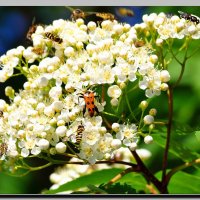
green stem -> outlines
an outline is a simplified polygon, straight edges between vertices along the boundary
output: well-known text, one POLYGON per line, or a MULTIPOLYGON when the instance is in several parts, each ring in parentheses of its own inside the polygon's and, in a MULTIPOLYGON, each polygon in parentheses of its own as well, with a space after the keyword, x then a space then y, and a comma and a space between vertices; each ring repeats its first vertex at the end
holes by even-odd
POLYGON ((133 112, 128 98, 127 93, 125 95, 126 102, 127 104, 132 117, 133 117, 136 122, 137 120, 133 112))
POLYGON ((121 118, 120 117, 114 114, 103 111, 102 113, 109 116, 117 118, 121 118))

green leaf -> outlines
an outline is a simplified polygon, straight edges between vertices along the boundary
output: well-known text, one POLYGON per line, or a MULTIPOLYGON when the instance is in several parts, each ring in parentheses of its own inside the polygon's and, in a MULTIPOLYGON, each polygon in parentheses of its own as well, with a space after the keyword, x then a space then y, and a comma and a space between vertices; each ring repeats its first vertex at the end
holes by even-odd
POLYGON ((200 177, 195 175, 189 174, 185 172, 181 171, 180 171, 173 175, 169 183, 169 187, 168 187, 170 195, 171 194, 199 194, 199 189, 200 177))
MULTIPOLYGON (((200 177, 197 175, 189 174, 185 172, 181 171, 179 171, 172 176, 168 186, 168 190, 170 194, 199 194, 200 177)), ((158 172, 156 175, 156 177, 161 177, 162 172, 158 172)))
POLYGON ((129 185, 125 183, 124 184, 118 183, 114 183, 116 184, 109 185, 108 188, 105 188, 105 186, 101 185, 100 188, 106 191, 110 194, 136 194, 136 190, 129 185))
MULTIPOLYGON (((195 152, 194 152, 183 144, 181 142, 177 137, 176 140, 172 138, 170 141, 170 143, 169 152, 178 157, 185 162, 189 162, 193 160, 198 158, 199 156, 199 154, 195 152)), ((152 135, 154 139, 154 140, 157 144, 163 148, 165 148, 166 142, 166 137, 164 135, 160 134, 154 134, 152 135)))
POLYGON ((123 169, 115 168, 111 169, 107 169, 103 170, 95 171, 88 175, 82 176, 80 177, 75 180, 68 182, 67 183, 62 185, 58 188, 54 190, 50 190, 45 193, 47 194, 52 194, 59 193, 64 191, 68 191, 70 190, 75 191, 81 188, 86 187, 89 185, 99 185, 103 183, 106 183, 118 174, 123 171, 123 169))
POLYGON ((140 191, 144 191, 146 187, 147 182, 146 181, 145 179, 141 174, 137 173, 129 173, 127 174, 120 179, 119 180, 118 182, 122 184, 127 183, 127 184, 132 186, 136 191, 138 194, 140 191))
POLYGON ((200 131, 196 131, 195 134, 198 141, 200 142, 200 131))

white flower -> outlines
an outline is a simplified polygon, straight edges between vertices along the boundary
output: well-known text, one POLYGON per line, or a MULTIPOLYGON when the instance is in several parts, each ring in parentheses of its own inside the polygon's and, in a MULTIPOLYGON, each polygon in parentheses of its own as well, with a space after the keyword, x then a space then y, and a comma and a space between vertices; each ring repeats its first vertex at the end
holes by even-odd
POLYGON ((119 98, 122 92, 118 85, 113 85, 109 87, 107 92, 108 96, 110 96, 112 98, 117 98, 115 99, 119 98))
POLYGON ((119 100, 115 98, 113 98, 113 100, 112 98, 110 102, 112 106, 117 106, 119 104, 119 100))
POLYGON ((120 129, 118 133, 117 131, 116 137, 117 139, 122 140, 124 145, 126 146, 130 146, 133 142, 136 143, 138 142, 137 127, 135 124, 130 124, 124 125, 125 124, 121 125, 120 124, 120 129))
POLYGON ((6 102, 2 99, 0 99, 0 110, 3 111, 4 111, 4 110, 6 106, 6 102))
POLYGON ((27 157, 29 154, 30 153, 28 149, 24 148, 21 150, 21 156, 23 157, 27 157))
POLYGON ((53 86, 49 92, 49 96, 53 99, 55 100, 59 99, 62 93, 62 88, 59 86, 55 86, 54 88, 53 86))
POLYGON ((54 101, 52 105, 52 108, 57 112, 61 111, 63 109, 64 105, 62 101, 54 101))
POLYGON ((38 83, 39 87, 46 87, 48 84, 49 80, 45 77, 41 77, 38 79, 38 83))

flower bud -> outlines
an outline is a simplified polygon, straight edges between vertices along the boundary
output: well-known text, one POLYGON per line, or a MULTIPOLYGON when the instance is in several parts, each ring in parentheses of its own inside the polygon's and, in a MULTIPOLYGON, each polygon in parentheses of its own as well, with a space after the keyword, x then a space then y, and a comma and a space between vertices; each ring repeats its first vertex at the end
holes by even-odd
POLYGON ((151 110, 150 108, 149 115, 154 116, 157 114, 157 110, 154 108, 152 108, 151 110))
POLYGON ((163 39, 159 38, 156 40, 156 45, 158 46, 162 46, 163 42, 163 39))
POLYGON ((60 120, 58 121, 57 122, 57 126, 61 126, 65 125, 65 121, 64 120, 60 120))
POLYGON ((87 26, 89 27, 87 28, 91 31, 94 31, 96 28, 96 23, 91 21, 90 21, 87 26))
POLYGON ((69 46, 70 47, 67 47, 64 51, 65 56, 70 57, 74 55, 75 53, 74 48, 73 48, 69 46))
POLYGON ((40 139, 38 143, 38 147, 39 146, 41 150, 47 150, 49 147, 49 141, 45 139, 40 139))
POLYGON ((160 87, 161 90, 163 91, 167 91, 169 87, 168 84, 164 83, 162 83, 160 87))
POLYGON ((117 106, 119 102, 118 99, 114 98, 113 99, 112 98, 110 102, 112 106, 117 106))
POLYGON ((168 82, 170 79, 170 75, 168 71, 166 70, 162 70, 160 76, 162 82, 168 82))
POLYGON ((116 132, 118 132, 120 127, 121 126, 117 123, 113 123, 112 126, 112 130, 116 132))
POLYGON ((144 142, 147 144, 149 144, 153 142, 153 140, 152 136, 148 135, 146 137, 145 135, 144 142))
POLYGON ((14 97, 15 92, 13 88, 11 86, 7 86, 5 89, 5 95, 9 97, 11 99, 15 98, 14 97))
POLYGON ((146 115, 144 118, 144 124, 152 124, 154 121, 154 117, 150 115, 146 115))
POLYGON ((151 132, 155 127, 155 125, 154 124, 150 124, 149 129, 151 132))
POLYGON ((122 144, 120 140, 118 139, 113 139, 111 143, 111 147, 114 149, 119 149, 120 148, 122 144))
POLYGON ((142 100, 139 106, 142 110, 145 110, 148 106, 148 102, 144 100, 143 102, 142 100))
POLYGON ((66 150, 66 146, 63 142, 59 142, 58 145, 57 143, 55 147, 57 152, 60 153, 64 153, 66 150))
POLYGON ((60 126, 56 128, 56 134, 60 137, 62 137, 66 135, 67 128, 64 126, 60 126))
POLYGON ((151 63, 155 64, 156 63, 158 59, 157 55, 150 55, 150 57, 149 58, 151 63))

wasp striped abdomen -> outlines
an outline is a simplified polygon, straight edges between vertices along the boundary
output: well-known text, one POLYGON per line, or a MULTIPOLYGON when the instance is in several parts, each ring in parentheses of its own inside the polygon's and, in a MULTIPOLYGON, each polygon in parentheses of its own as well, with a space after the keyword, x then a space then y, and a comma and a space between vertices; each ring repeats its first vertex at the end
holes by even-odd
POLYGON ((46 32, 45 35, 47 38, 51 40, 60 44, 63 42, 62 38, 61 38, 54 34, 49 32, 46 32))
POLYGON ((79 145, 82 139, 82 134, 85 129, 83 125, 81 125, 83 124, 79 125, 77 129, 76 140, 76 144, 78 144, 79 145))

